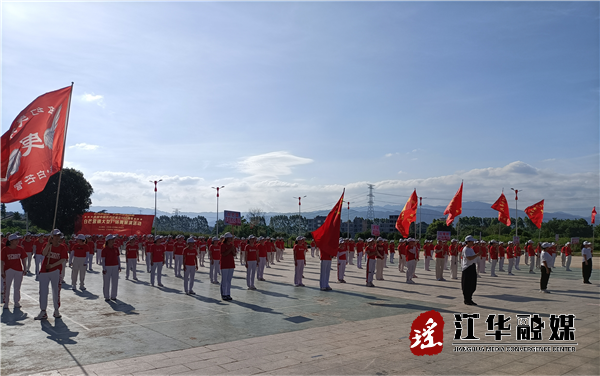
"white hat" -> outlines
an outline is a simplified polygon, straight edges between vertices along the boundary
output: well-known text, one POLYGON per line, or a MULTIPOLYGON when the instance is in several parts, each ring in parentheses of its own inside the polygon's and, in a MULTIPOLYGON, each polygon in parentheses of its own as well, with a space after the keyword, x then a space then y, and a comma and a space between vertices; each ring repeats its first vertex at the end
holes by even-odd
POLYGON ((530 240, 526 243, 531 244, 534 242, 531 240, 530 240))
POLYGON ((465 237, 465 242, 475 242, 476 239, 473 236, 469 235, 465 237))
POLYGON ((52 235, 62 235, 61 231, 58 229, 54 229, 51 234, 52 235))
POLYGON ((77 235, 76 239, 79 240, 86 240, 86 239, 85 235, 81 234, 77 235))
POLYGON ((219 239, 219 238, 215 236, 215 237, 212 238, 212 241, 218 241, 219 239))
POLYGON ((551 247, 551 244, 547 242, 543 242, 541 245, 542 248, 547 248, 551 247))
POLYGON ((196 241, 191 237, 190 236, 187 240, 187 243, 193 243, 196 241))
POLYGON ((110 234, 106 236, 105 240, 107 241, 115 239, 117 237, 114 235, 110 234))
POLYGON ((584 240, 583 245, 591 245, 591 242, 587 241, 585 241, 584 240))
POLYGON ((18 240, 22 238, 18 235, 16 234, 12 234, 8 236, 8 241, 18 240))

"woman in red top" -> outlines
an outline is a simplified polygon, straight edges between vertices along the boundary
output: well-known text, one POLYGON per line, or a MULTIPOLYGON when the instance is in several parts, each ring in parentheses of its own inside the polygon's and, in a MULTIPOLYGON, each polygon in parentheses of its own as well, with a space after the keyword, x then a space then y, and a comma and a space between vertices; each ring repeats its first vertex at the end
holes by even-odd
POLYGON ((307 249, 306 243, 303 237, 298 237, 296 243, 293 248, 293 252, 295 267, 294 285, 297 287, 302 287, 306 286, 302 283, 303 272, 305 264, 305 256, 307 249))
POLYGON ((85 291, 86 289, 84 284, 87 266, 87 261, 89 253, 89 248, 86 242, 86 238, 84 234, 79 234, 76 239, 76 243, 72 245, 71 250, 73 252, 72 265, 71 263, 72 272, 71 276, 72 286, 73 291, 76 291, 76 284, 78 276, 80 281, 80 290, 85 291))
POLYGON ((39 320, 43 320, 47 319, 46 309, 48 301, 49 285, 52 285, 53 300, 54 306, 54 318, 61 318, 59 311, 60 304, 61 276, 62 269, 64 268, 68 258, 68 250, 65 244, 61 242, 62 233, 57 229, 52 231, 51 236, 42 253, 44 259, 42 263, 39 275, 39 283, 40 299, 39 299, 41 311, 39 315, 34 319, 39 320))
POLYGON ((185 293, 191 295, 195 295, 193 288, 194 283, 195 273, 198 269, 197 251, 195 241, 193 237, 189 237, 186 242, 187 246, 183 251, 184 279, 184 289, 185 293))
MULTIPOLYGON (((163 241, 165 240, 162 236, 158 236, 152 249, 152 253, 151 260, 152 258, 151 281, 151 285, 154 286, 155 277, 159 287, 163 287, 162 280, 162 269, 164 264, 165 258, 166 246, 163 241)), ((181 263, 178 267, 181 268, 181 263)))
POLYGON ((244 251, 246 256, 245 259, 245 265, 247 269, 247 286, 249 290, 256 290, 254 283, 257 268, 258 252, 258 246, 256 243, 256 239, 253 234, 248 237, 248 244, 245 246, 244 251))
POLYGON ((228 301, 232 300, 230 295, 231 283, 235 266, 235 262, 234 257, 236 253, 233 236, 231 233, 228 232, 224 234, 224 239, 221 248, 221 291, 222 299, 228 301))
POLYGON ((10 301, 10 289, 13 282, 14 282, 14 308, 20 308, 20 289, 24 274, 25 274, 27 258, 28 256, 23 247, 19 246, 18 244, 21 237, 15 234, 8 235, 7 245, 2 247, 1 264, 0 262, 1 275, 4 281, 3 301, 5 309, 7 309, 10 301))
POLYGON ((118 275, 121 270, 120 261, 120 251, 115 245, 115 235, 107 235, 104 247, 101 252, 101 263, 103 270, 103 290, 105 301, 111 300, 116 301, 118 286, 118 275))

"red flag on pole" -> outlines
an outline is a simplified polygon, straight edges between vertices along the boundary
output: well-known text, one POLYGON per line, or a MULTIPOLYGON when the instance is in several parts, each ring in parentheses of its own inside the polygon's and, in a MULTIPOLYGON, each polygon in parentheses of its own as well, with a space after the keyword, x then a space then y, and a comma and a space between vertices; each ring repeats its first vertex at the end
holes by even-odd
POLYGON ((524 211, 528 216, 530 220, 534 223, 538 229, 540 228, 543 221, 543 214, 544 200, 541 200, 541 201, 537 203, 526 208, 524 211))
POLYGON ((62 167, 63 159, 65 128, 68 116, 68 110, 72 86, 41 95, 25 108, 15 119, 6 133, 1 136, 1 168, 0 172, 1 190, 1 202, 8 203, 24 199, 43 191, 50 176, 60 171, 62 167))
POLYGON ((597 213, 594 205, 592 212, 591 221, 592 224, 595 224, 595 218, 597 213))
POLYGON ((415 189, 413 193, 409 198, 398 218, 395 226, 404 238, 408 237, 409 233, 410 223, 415 222, 416 218, 416 214, 418 202, 418 198, 415 189))
POLYGON ((341 214, 345 190, 339 200, 330 212, 322 225, 316 230, 312 232, 312 235, 318 248, 323 252, 333 257, 337 255, 339 245, 341 214))
POLYGON ((456 216, 460 215, 462 212, 462 200, 463 184, 461 181, 461 186, 445 210, 444 215, 448 214, 446 222, 447 226, 450 226, 453 222, 456 216))
POLYGON ((493 209, 498 211, 498 220, 503 223, 507 226, 511 226, 511 222, 509 208, 507 200, 503 192, 498 199, 491 207, 493 209))

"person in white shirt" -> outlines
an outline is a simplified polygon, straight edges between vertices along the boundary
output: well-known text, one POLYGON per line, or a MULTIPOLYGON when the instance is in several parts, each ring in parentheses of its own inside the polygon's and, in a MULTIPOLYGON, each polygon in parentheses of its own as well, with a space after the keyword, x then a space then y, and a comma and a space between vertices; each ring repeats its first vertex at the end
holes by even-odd
POLYGON ((551 266, 553 266, 554 259, 552 255, 546 249, 552 246, 550 243, 545 242, 541 244, 542 250, 540 257, 541 268, 540 291, 542 293, 549 293, 547 287, 551 271, 551 266))
POLYGON ((582 257, 583 259, 582 266, 583 284, 592 284, 589 280, 591 276, 592 270, 592 244, 587 241, 583 242, 584 247, 582 250, 582 257))
POLYGON ((472 301, 473 294, 476 290, 477 282, 477 277, 476 264, 479 257, 480 251, 476 252, 473 249, 475 238, 469 235, 465 239, 466 245, 462 251, 462 270, 461 283, 464 299, 464 304, 469 305, 478 305, 472 301))

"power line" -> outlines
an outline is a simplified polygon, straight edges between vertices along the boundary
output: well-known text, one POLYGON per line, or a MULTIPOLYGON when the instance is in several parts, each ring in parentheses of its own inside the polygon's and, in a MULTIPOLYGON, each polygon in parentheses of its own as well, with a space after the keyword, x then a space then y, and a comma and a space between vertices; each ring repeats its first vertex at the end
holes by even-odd
POLYGON ((374 197, 373 193, 374 185, 372 184, 368 184, 369 192, 368 196, 367 197, 369 198, 368 202, 367 219, 370 220, 374 220, 374 215, 375 217, 374 210, 374 197))

